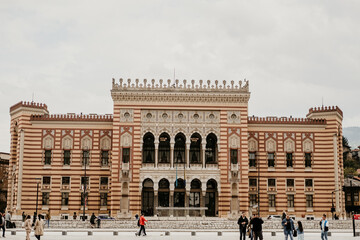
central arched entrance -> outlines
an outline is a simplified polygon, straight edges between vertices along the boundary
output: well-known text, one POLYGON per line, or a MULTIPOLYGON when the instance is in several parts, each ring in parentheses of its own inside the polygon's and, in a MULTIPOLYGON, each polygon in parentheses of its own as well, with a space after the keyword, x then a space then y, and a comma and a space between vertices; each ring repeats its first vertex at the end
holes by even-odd
MULTIPOLYGON (((174 195, 174 207, 180 208, 184 208, 185 206, 185 194, 186 196, 185 181, 182 179, 180 178, 176 180, 174 184, 175 184, 174 195)), ((183 209, 175 209, 174 212, 174 216, 184 216, 185 214, 185 210, 183 209)))
MULTIPOLYGON (((192 179, 191 185, 189 199, 189 207, 194 207, 198 208, 200 207, 201 193, 201 181, 198 179, 194 179, 193 181, 192 179)), ((190 216, 201 216, 201 211, 199 210, 190 210, 189 213, 190 216)))
POLYGON ((141 210, 144 214, 146 216, 153 216, 154 212, 154 184, 152 180, 150 179, 146 179, 143 181, 142 196, 142 210, 141 210))
POLYGON ((213 217, 217 216, 217 182, 213 179, 209 179, 206 185, 207 186, 206 190, 205 203, 205 207, 209 208, 205 211, 205 215, 211 217, 213 217))
MULTIPOLYGON (((159 181, 158 190, 158 206, 161 207, 169 207, 170 191, 170 184, 168 180, 164 178, 159 181)), ((169 210, 159 210, 161 211, 157 211, 159 216, 169 216, 169 210)))

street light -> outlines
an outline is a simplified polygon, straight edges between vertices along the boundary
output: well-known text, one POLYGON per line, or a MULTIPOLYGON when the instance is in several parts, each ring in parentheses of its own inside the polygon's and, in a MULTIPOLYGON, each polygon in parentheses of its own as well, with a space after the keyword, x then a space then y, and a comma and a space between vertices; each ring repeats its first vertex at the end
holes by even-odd
POLYGON ((36 203, 36 215, 37 217, 38 209, 38 199, 39 185, 41 182, 41 178, 35 178, 37 184, 37 188, 36 203))

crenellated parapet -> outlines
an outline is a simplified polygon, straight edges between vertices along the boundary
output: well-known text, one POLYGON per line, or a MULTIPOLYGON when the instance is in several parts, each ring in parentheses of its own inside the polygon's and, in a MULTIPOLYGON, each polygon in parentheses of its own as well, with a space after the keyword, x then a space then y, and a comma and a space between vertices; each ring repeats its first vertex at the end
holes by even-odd
POLYGON ((283 117, 259 117, 252 116, 248 117, 248 123, 251 124, 298 124, 303 125, 301 124, 310 125, 324 125, 327 123, 326 119, 319 119, 299 118, 295 118, 289 117, 291 118, 283 117))
POLYGON ((90 115, 78 114, 53 114, 49 115, 31 115, 30 120, 33 121, 82 121, 103 122, 112 122, 113 120, 113 115, 109 114, 105 115, 89 114, 90 115))
POLYGON ((121 77, 117 83, 115 79, 112 80, 112 88, 111 93, 114 101, 125 102, 133 102, 137 103, 141 102, 146 103, 157 102, 166 103, 219 103, 223 104, 242 103, 247 103, 250 97, 249 86, 249 82, 246 80, 237 82, 233 81, 228 82, 224 80, 221 84, 218 80, 213 82, 207 79, 206 83, 202 80, 197 81, 193 80, 189 81, 185 80, 181 81, 177 79, 173 81, 169 79, 165 81, 161 79, 157 81, 153 79, 149 81, 145 79, 141 81, 138 78, 133 81, 130 79, 124 80, 121 77))
POLYGON ((341 109, 337 106, 321 106, 323 107, 319 107, 311 108, 309 109, 309 113, 306 115, 309 116, 310 114, 317 113, 321 113, 332 112, 336 112, 342 117, 343 117, 343 113, 341 109))
POLYGON ((14 105, 10 107, 10 112, 11 112, 21 107, 35 108, 47 110, 47 105, 42 103, 30 102, 21 101, 14 105))

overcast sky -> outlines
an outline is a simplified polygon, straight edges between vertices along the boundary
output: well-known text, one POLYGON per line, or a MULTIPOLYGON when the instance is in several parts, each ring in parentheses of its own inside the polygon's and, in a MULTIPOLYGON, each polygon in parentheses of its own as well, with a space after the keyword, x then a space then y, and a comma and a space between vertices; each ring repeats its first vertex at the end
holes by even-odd
POLYGON ((113 1, 25 1, 2 0, 0 4, 0 152, 9 152, 10 139, 9 128, 9 107, 21 100, 31 101, 33 92, 35 102, 47 103, 50 113, 112 113, 112 100, 110 94, 112 78, 168 79, 173 77, 173 69, 176 68, 176 79, 241 80, 245 78, 250 81, 251 98, 249 104, 249 114, 261 116, 289 116, 304 117, 310 107, 321 105, 323 97, 325 105, 338 105, 344 112, 343 127, 360 126, 359 96, 360 86, 360 0, 332 1, 300 0, 208 1, 196 0, 182 1, 178 0, 156 1, 149 0, 113 1))

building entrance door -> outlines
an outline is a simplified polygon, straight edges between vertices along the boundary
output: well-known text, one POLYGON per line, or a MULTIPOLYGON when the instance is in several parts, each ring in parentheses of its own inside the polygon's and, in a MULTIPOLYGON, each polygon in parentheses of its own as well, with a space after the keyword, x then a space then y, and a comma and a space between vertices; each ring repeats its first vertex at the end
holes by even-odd
POLYGON ((215 209, 216 205, 216 201, 215 192, 208 192, 206 193, 205 202, 205 207, 209 208, 205 211, 205 215, 208 216, 213 217, 211 216, 216 216, 216 212, 215 209))

